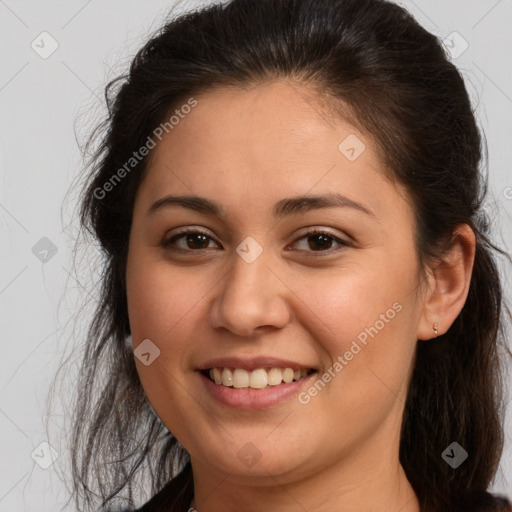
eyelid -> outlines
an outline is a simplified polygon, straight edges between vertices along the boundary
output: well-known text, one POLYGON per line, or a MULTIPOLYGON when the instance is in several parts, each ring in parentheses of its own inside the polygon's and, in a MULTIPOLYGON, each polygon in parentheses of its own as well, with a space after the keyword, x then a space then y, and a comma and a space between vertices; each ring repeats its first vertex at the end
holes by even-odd
MULTIPOLYGON (((330 229, 317 226, 308 226, 301 234, 297 234, 296 237, 292 243, 293 244, 310 236, 318 234, 322 234, 326 235, 331 238, 342 247, 340 247, 334 249, 330 249, 323 251, 304 251, 309 253, 315 257, 318 256, 325 255, 325 256, 336 253, 340 251, 344 248, 353 246, 354 242, 341 237, 331 231, 330 229)), ((348 238, 352 238, 347 235, 346 236, 348 238)))
MULTIPOLYGON (((305 236, 315 234, 325 234, 330 236, 335 239, 343 241, 349 242, 349 240, 343 240, 338 233, 334 233, 330 228, 326 228, 321 226, 314 225, 312 226, 308 226, 304 228, 294 235, 299 238, 303 238, 305 236)), ((344 235, 348 238, 351 238, 347 235, 344 235)))
MULTIPOLYGON (((328 255, 339 252, 344 248, 353 246, 354 242, 350 236, 346 234, 346 238, 341 237, 331 231, 330 229, 317 226, 309 226, 294 235, 295 237, 291 244, 287 244, 286 248, 310 236, 318 234, 323 234, 333 239, 340 247, 334 249, 330 249, 317 251, 299 251, 309 253, 315 257, 317 256, 328 255), (350 237, 350 240, 345 239, 350 237)), ((194 252, 199 253, 211 249, 207 248, 194 250, 195 249, 169 248, 171 242, 175 241, 188 234, 201 234, 207 237, 218 245, 220 245, 206 228, 190 226, 187 226, 169 236, 164 237, 160 245, 165 249, 181 252, 192 253, 194 252)))
MULTIPOLYGON (((205 228, 191 226, 187 226, 182 228, 175 232, 171 235, 165 235, 160 245, 162 245, 165 249, 174 240, 179 239, 182 235, 193 234, 201 234, 206 236, 212 240, 219 245, 221 244, 216 241, 214 236, 212 236, 211 232, 205 228)), ((182 249, 178 248, 174 250, 180 251, 191 252, 199 252, 200 250, 195 251, 188 249, 182 249)))

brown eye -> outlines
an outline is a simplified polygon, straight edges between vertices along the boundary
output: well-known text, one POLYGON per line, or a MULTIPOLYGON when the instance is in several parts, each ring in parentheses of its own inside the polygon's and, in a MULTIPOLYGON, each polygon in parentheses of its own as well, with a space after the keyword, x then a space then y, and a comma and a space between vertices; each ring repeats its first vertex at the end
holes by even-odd
POLYGON ((187 230, 189 231, 184 231, 162 242, 162 247, 173 249, 177 241, 183 239, 184 241, 184 245, 176 247, 176 250, 200 250, 207 249, 212 238, 206 233, 196 230, 187 230))
POLYGON ((335 249, 331 250, 333 243, 337 244, 342 247, 349 247, 350 243, 327 232, 317 230, 313 230, 298 239, 297 241, 307 241, 307 246, 304 250, 307 252, 326 252, 331 253, 341 249, 335 249))
MULTIPOLYGON (((204 232, 197 230, 185 230, 163 241, 161 245, 166 249, 180 251, 199 251, 211 248, 210 241, 216 243, 211 236, 204 232), (181 245, 177 244, 180 240, 181 245)), ((341 249, 336 247, 332 249, 334 243, 341 247, 350 247, 350 243, 331 234, 325 231, 313 230, 298 239, 295 243, 302 242, 306 242, 306 247, 299 249, 302 251, 316 253, 332 253, 341 249)))
POLYGON ((306 238, 310 241, 309 246, 312 250, 325 249, 325 248, 329 249, 332 245, 333 238, 325 234, 322 233, 318 234, 310 235, 306 238))

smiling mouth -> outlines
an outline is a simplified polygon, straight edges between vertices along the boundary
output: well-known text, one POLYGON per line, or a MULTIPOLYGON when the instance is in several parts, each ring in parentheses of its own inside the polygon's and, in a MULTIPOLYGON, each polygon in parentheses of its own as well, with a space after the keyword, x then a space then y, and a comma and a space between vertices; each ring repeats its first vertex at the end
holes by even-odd
POLYGON ((313 369, 272 368, 260 368, 250 371, 238 368, 225 368, 216 367, 203 370, 200 372, 217 385, 239 389, 266 389, 300 380, 317 371, 313 369))

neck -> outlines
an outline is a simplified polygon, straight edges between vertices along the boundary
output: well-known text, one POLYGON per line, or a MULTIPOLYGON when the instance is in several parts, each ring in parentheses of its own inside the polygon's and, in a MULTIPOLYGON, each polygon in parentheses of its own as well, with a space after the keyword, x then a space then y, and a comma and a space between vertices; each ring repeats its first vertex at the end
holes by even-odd
POLYGON ((377 461, 373 451, 373 458, 369 452, 369 457, 358 457, 360 462, 356 465, 352 459, 326 468, 298 481, 271 476, 256 482, 252 479, 250 483, 234 478, 229 473, 223 474, 213 473, 211 468, 192 461, 194 477, 195 496, 190 505, 199 512, 233 512, 241 510, 248 512, 259 512, 263 510, 280 510, 280 512, 295 512, 299 508, 321 512, 338 512, 342 510, 365 512, 383 512, 393 510, 404 512, 420 512, 418 500, 397 458, 393 464, 384 456, 377 461))

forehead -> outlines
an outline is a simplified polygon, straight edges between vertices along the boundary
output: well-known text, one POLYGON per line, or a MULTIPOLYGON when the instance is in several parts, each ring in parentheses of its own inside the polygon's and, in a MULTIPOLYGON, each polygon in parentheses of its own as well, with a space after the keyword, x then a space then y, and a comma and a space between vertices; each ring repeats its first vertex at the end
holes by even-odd
POLYGON ((306 87, 281 81, 276 81, 245 89, 232 87, 215 89, 195 96, 196 106, 179 116, 179 121, 162 139, 152 151, 146 177, 141 186, 141 193, 148 201, 155 201, 165 193, 177 192, 207 196, 228 197, 242 208, 248 202, 270 200, 274 203, 284 196, 302 195, 310 192, 351 192, 357 195, 374 195, 373 201, 383 203, 382 186, 387 183, 372 139, 346 120, 326 115, 325 105, 312 90, 306 87))

